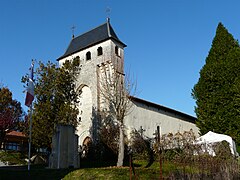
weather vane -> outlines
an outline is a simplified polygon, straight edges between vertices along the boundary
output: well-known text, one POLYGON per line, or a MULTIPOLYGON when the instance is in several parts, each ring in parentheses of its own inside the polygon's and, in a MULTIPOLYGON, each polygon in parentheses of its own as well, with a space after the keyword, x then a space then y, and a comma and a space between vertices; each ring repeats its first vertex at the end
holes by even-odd
POLYGON ((107 7, 106 10, 107 19, 110 19, 111 10, 110 7, 107 7))
POLYGON ((74 38, 74 32, 76 28, 76 26, 74 24, 71 28, 72 32, 72 38, 74 38))

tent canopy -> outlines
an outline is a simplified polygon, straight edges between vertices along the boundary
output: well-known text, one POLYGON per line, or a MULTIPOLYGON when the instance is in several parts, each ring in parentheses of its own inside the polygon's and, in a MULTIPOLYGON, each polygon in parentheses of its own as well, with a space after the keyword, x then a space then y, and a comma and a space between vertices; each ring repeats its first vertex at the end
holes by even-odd
POLYGON ((205 152, 207 152, 211 155, 215 156, 216 155, 213 149, 213 145, 218 142, 227 141, 229 144, 230 149, 232 154, 236 156, 238 156, 238 154, 236 150, 236 146, 235 143, 231 137, 227 135, 215 133, 211 131, 209 131, 209 132, 202 136, 196 139, 196 144, 202 144, 206 145, 205 148, 205 152))

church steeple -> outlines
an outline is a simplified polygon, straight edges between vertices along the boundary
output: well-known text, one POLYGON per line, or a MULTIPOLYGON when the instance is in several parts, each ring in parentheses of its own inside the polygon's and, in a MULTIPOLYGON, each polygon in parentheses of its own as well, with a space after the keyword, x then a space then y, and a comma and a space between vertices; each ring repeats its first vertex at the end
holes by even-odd
POLYGON ((75 38, 73 33, 73 38, 71 41, 65 53, 60 57, 56 60, 60 60, 68 56, 85 49, 95 45, 98 43, 111 39, 115 41, 121 45, 122 47, 126 47, 126 46, 117 36, 112 27, 110 23, 110 18, 107 18, 107 22, 75 38))

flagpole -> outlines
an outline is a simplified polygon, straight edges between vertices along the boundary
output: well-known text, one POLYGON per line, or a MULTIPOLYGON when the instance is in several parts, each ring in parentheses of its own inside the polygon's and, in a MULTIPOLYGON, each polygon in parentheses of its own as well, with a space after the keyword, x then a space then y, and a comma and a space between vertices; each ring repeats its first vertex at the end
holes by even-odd
POLYGON ((28 81, 27 94, 26 93, 25 105, 29 107, 29 112, 30 118, 29 118, 30 123, 29 130, 29 141, 28 158, 28 171, 30 171, 31 159, 30 161, 31 157, 31 149, 32 133, 32 114, 33 112, 32 103, 34 99, 34 85, 33 81, 34 65, 34 61, 32 60, 31 68, 30 69, 30 73, 28 81))
POLYGON ((31 151, 31 147, 32 133, 32 104, 31 102, 30 109, 30 120, 29 135, 29 144, 28 159, 28 171, 30 171, 30 166, 31 162, 30 161, 31 151))

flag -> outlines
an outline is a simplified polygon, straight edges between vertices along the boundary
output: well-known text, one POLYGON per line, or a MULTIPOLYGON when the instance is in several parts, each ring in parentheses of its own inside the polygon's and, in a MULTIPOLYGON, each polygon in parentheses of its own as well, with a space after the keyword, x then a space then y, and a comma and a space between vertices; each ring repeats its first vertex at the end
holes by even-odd
POLYGON ((29 77, 27 90, 25 102, 25 105, 29 107, 31 105, 33 100, 34 100, 34 89, 33 76, 33 72, 34 66, 33 61, 30 68, 30 73, 29 77))

